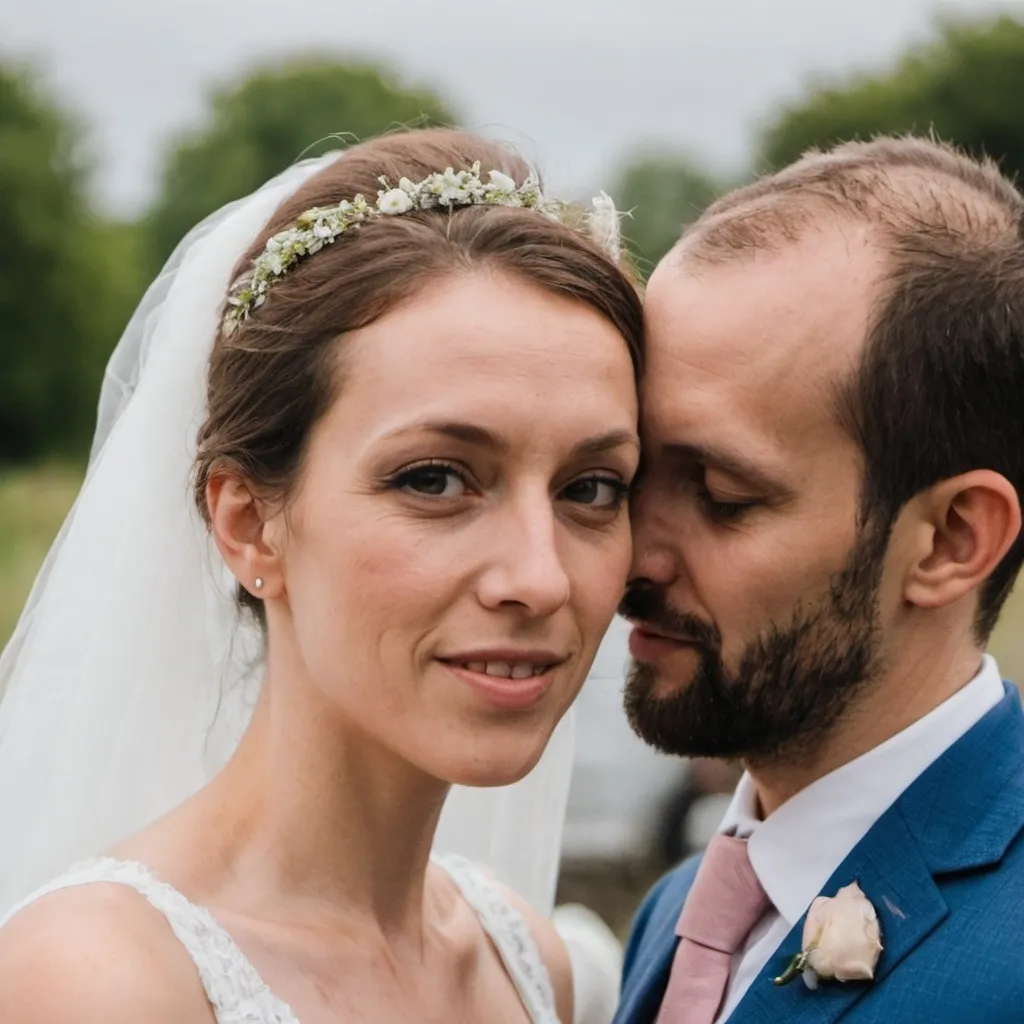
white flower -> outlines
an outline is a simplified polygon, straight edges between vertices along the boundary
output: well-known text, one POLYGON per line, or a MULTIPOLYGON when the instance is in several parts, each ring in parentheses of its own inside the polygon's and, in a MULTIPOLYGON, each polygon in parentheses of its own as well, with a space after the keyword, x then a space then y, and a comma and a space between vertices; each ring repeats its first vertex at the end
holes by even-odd
MULTIPOLYGON (((226 318, 225 329, 232 329, 264 302, 268 286, 292 269, 304 257, 315 254, 348 230, 373 217, 400 215, 414 209, 425 210, 482 203, 501 206, 530 207, 555 220, 564 219, 565 205, 542 196, 537 178, 530 176, 518 188, 512 177, 498 170, 489 170, 486 183, 481 176, 480 162, 475 162, 470 169, 457 171, 449 167, 418 182, 402 177, 394 188, 385 176, 379 178, 381 189, 373 206, 361 192, 331 207, 314 207, 301 214, 292 227, 277 234, 268 241, 263 253, 254 260, 248 284, 241 280, 233 286, 229 298, 232 307, 226 318)), ((591 230, 614 259, 619 253, 618 216, 610 199, 603 194, 596 202, 591 230)))
POLYGON ((468 203, 470 199, 469 193, 463 187, 452 185, 445 185, 442 190, 438 200, 442 206, 461 205, 468 203))
POLYGON ((517 186, 513 178, 506 174, 497 170, 491 170, 489 173, 489 181, 492 188, 499 191, 512 192, 516 191, 517 186))
POLYGON ((842 981, 872 980, 879 957, 883 949, 877 913, 856 882, 838 890, 834 897, 817 897, 810 906, 805 922, 802 945, 806 956, 806 965, 818 978, 842 981))
POLYGON ((621 257, 621 242, 619 214, 611 197, 603 191, 592 200, 592 210, 587 219, 588 231, 596 243, 616 261, 621 257))
POLYGON ((408 212, 413 206, 413 200, 404 188, 395 188, 383 193, 378 197, 377 206, 381 213, 388 215, 398 215, 408 212))

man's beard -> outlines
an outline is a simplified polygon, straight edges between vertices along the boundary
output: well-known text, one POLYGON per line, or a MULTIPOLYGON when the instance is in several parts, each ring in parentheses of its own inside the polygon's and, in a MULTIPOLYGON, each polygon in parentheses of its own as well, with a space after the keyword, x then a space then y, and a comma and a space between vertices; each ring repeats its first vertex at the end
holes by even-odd
POLYGON ((754 763, 779 757, 798 758, 815 755, 842 714, 879 674, 881 659, 877 599, 889 532, 868 527, 859 538, 844 569, 831 578, 824 605, 810 612, 797 605, 788 627, 773 625, 745 647, 735 674, 722 661, 721 638, 715 626, 671 608, 662 589, 646 584, 631 585, 620 607, 620 614, 642 624, 692 642, 700 660, 691 680, 681 680, 668 696, 654 696, 662 671, 653 664, 633 663, 625 688, 625 709, 633 730, 646 742, 664 752, 681 756, 740 757, 754 763))

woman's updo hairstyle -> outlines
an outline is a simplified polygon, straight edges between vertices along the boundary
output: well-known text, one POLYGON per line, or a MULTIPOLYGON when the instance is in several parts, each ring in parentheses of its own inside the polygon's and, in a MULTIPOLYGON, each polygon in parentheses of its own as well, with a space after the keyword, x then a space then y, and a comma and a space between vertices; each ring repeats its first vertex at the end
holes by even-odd
MULTIPOLYGON (((263 304, 231 332, 219 332, 207 369, 207 416, 198 434, 193 495, 201 515, 209 525, 206 491, 209 479, 222 469, 240 473, 263 499, 285 501, 298 479, 311 431, 339 394, 343 385, 344 335, 368 325, 426 287, 443 287, 445 276, 485 266, 590 306, 620 331, 639 379, 642 363, 642 306, 632 278, 582 229, 525 208, 479 205, 416 211, 368 220, 302 261, 274 283, 263 304)), ((382 136, 352 147, 285 201, 237 264, 231 280, 245 276, 272 236, 291 227, 309 208, 333 206, 360 193, 375 201, 382 176, 395 184, 405 177, 414 183, 447 168, 466 171, 479 161, 482 176, 495 169, 522 185, 532 169, 510 149, 459 130, 430 129, 382 136)), ((263 622, 263 603, 240 587, 239 600, 263 622)))

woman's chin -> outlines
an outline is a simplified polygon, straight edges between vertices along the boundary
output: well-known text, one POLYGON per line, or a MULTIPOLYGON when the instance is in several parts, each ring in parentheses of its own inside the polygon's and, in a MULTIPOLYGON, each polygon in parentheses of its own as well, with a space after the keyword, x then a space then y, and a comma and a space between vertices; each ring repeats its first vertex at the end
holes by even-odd
POLYGON ((446 757, 443 765, 438 765, 437 775, 453 785, 481 788, 497 787, 511 785, 523 779, 538 763, 544 751, 549 736, 545 736, 529 744, 522 741, 506 744, 492 744, 485 747, 475 744, 469 747, 459 756, 453 751, 453 756, 446 757))

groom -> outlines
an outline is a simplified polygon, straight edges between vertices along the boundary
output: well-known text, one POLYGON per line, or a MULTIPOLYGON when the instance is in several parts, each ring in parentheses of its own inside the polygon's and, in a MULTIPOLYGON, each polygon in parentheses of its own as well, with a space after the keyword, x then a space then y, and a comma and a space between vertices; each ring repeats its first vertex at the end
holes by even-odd
POLYGON ((772 1022, 895 1024, 1007 1024, 1024 1020, 1024 719, 1017 690, 1004 683, 985 646, 1024 559, 1024 199, 997 170, 927 140, 885 139, 814 154, 717 202, 655 271, 646 294, 650 349, 643 397, 647 470, 635 503, 635 571, 622 611, 634 625, 626 705, 634 729, 654 747, 678 755, 741 758, 747 768, 724 823, 702 859, 686 862, 657 883, 639 911, 629 943, 618 1024, 766 1024, 772 1022), (811 901, 844 891, 840 900, 818 906, 804 929, 811 901), (802 952, 792 984, 775 984, 802 952))

